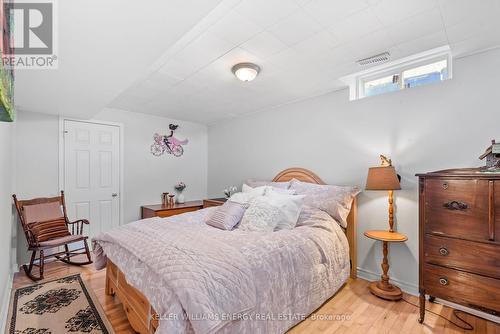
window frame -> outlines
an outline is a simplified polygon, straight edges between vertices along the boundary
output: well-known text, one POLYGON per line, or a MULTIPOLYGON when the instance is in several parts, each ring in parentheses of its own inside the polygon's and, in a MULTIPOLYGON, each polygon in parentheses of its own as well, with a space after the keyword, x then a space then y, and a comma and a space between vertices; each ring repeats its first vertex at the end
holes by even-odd
POLYGON ((341 78, 340 80, 348 84, 350 89, 349 97, 351 101, 373 96, 384 95, 385 93, 370 96, 366 96, 364 88, 366 82, 390 76, 397 75, 399 76, 399 91, 407 89, 404 84, 403 75, 405 71, 444 60, 447 62, 447 71, 446 75, 441 81, 452 79, 452 56, 449 46, 444 46, 397 60, 392 62, 373 67, 367 70, 360 72, 341 78))
MULTIPOLYGON (((446 61, 447 73, 445 77, 441 81, 447 80, 451 78, 450 71, 450 55, 442 55, 439 56, 423 60, 413 62, 403 65, 388 69, 384 71, 379 71, 372 74, 358 77, 357 82, 358 88, 357 86, 358 91, 357 98, 359 99, 369 97, 365 95, 365 83, 374 80, 390 76, 399 75, 399 91, 414 87, 405 87, 403 73, 408 70, 417 68, 421 66, 427 65, 445 60, 446 61)), ((384 95, 382 94, 376 94, 379 95, 384 95)))

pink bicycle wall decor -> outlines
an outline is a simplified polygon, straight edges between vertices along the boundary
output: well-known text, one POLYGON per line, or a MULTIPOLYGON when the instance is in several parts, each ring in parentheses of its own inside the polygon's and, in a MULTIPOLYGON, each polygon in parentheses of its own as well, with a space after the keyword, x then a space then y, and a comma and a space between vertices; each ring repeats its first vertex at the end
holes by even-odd
POLYGON ((178 127, 178 125, 170 124, 169 127, 170 131, 170 135, 162 135, 155 133, 153 137, 155 142, 151 146, 151 153, 155 156, 160 156, 166 153, 174 155, 175 157, 179 157, 183 155, 184 151, 183 145, 188 145, 188 139, 182 140, 182 141, 178 139, 173 136, 174 132, 178 127))

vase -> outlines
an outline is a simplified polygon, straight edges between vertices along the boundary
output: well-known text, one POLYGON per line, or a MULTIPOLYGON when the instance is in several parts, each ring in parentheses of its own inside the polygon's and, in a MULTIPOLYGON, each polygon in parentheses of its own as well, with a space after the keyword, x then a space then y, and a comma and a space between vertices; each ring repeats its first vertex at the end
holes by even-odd
POLYGON ((177 196, 177 203, 181 204, 185 203, 185 199, 183 194, 181 193, 180 192, 177 196))

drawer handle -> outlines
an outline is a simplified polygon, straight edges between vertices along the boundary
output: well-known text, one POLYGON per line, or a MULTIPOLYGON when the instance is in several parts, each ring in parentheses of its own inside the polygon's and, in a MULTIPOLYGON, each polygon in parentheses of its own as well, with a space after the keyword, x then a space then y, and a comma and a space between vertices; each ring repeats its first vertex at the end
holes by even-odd
POLYGON ((468 207, 467 203, 460 202, 456 201, 451 201, 443 204, 443 207, 449 210, 454 210, 452 211, 459 210, 466 210, 468 207))
POLYGON ((447 188, 448 190, 449 186, 448 182, 443 182, 442 187, 442 188, 446 190, 447 188))
POLYGON ((446 277, 442 277, 440 278, 439 279, 439 283, 444 286, 448 285, 448 283, 449 283, 447 278, 446 277))
POLYGON ((439 251, 440 255, 445 256, 447 256, 449 253, 450 252, 446 249, 448 248, 442 247, 438 249, 440 250, 439 251))

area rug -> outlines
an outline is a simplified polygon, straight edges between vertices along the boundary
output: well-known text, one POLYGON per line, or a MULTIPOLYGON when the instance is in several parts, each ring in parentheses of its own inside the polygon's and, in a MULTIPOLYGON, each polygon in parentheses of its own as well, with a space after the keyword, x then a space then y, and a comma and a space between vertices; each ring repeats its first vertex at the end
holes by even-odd
POLYGON ((9 308, 9 324, 5 331, 10 334, 48 334, 71 333, 110 334, 114 333, 97 299, 82 279, 80 273, 37 284, 18 288, 13 292, 9 308))

